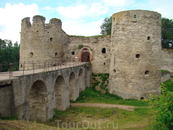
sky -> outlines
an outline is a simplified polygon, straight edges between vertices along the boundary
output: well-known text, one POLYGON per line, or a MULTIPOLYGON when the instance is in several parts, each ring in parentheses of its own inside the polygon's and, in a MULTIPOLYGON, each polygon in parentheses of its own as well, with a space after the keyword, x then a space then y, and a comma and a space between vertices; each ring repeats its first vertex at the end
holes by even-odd
POLYGON ((100 35, 101 30, 100 27, 103 22, 104 18, 109 17, 113 14, 121 11, 130 10, 134 10, 138 9, 143 10, 155 11, 159 13, 164 17, 171 19, 173 19, 173 0, 1 0, 0 3, 0 39, 5 39, 12 40, 13 43, 17 41, 19 44, 20 42, 21 20, 26 17, 30 17, 31 24, 33 15, 43 15, 46 19, 47 24, 51 18, 56 18, 61 19, 62 23, 62 28, 67 34, 72 35, 81 35, 85 36, 100 35))

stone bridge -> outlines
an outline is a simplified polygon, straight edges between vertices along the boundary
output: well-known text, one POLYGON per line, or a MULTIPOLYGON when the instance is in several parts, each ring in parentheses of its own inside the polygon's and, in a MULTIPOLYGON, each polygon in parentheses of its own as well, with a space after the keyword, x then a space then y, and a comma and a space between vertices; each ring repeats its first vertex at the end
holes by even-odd
POLYGON ((52 118, 54 114, 54 109, 62 111, 66 110, 70 105, 70 100, 75 101, 78 97, 80 92, 85 90, 85 88, 90 86, 91 76, 91 68, 88 63, 84 63, 79 65, 71 67, 54 70, 52 70, 45 72, 39 72, 32 74, 22 75, 13 77, 7 80, 0 81, 0 116, 7 116, 15 114, 17 115, 18 119, 30 120, 45 121, 52 118))

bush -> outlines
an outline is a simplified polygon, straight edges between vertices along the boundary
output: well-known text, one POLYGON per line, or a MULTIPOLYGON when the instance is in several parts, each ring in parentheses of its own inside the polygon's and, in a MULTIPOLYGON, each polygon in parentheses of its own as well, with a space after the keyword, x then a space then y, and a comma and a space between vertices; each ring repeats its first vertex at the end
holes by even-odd
POLYGON ((151 104, 153 107, 155 111, 154 115, 155 121, 153 123, 153 129, 156 130, 172 130, 173 128, 173 93, 172 91, 168 91, 164 86, 162 83, 162 94, 156 98, 155 96, 151 95, 150 100, 151 104))

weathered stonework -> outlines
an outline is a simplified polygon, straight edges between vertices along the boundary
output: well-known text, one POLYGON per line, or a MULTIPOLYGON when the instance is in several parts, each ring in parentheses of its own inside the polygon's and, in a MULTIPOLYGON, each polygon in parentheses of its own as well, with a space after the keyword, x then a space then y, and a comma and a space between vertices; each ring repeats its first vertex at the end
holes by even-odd
POLYGON ((73 60, 75 60, 75 57, 78 57, 79 59, 80 51, 84 48, 79 48, 79 45, 83 45, 85 47, 89 48, 91 50, 92 56, 91 65, 92 63, 92 72, 95 73, 109 73, 110 59, 110 44, 111 40, 109 39, 112 38, 108 35, 109 36, 97 37, 81 37, 69 36, 69 39, 68 48, 65 53, 65 57, 66 59, 69 58, 73 60), (105 49, 105 52, 103 52, 103 49, 105 49), (74 52, 74 55, 72 55, 72 52, 74 52))
MULTIPOLYGON (((35 67, 39 65, 38 61, 46 61, 55 60, 62 61, 64 52, 63 49, 67 42, 67 37, 68 37, 65 33, 61 28, 62 23, 61 22, 59 19, 56 19, 54 18, 50 20, 49 24, 45 24, 45 18, 42 16, 34 16, 32 25, 31 26, 30 19, 31 18, 25 18, 22 20, 21 37, 20 56, 20 68, 21 70, 24 62, 31 63, 33 62, 38 63, 35 67)), ((32 65, 28 66, 25 66, 25 69, 27 69, 31 68, 32 65)))
POLYGON ((173 72, 173 50, 163 49, 162 48, 161 55, 161 69, 163 70, 167 70, 171 72, 173 72))
POLYGON ((112 25, 111 48, 111 57, 110 70, 109 89, 110 93, 118 95, 126 99, 132 98, 133 99, 139 99, 148 98, 149 94, 153 94, 156 95, 160 93, 160 83, 161 57, 160 53, 161 49, 161 15, 155 12, 138 10, 133 10, 131 11, 127 11, 116 13, 112 15, 112 25))
MULTIPOLYGON (((38 61, 49 60, 61 62, 62 61, 82 61, 91 62, 92 68, 93 73, 110 73, 109 82, 109 92, 120 96, 124 98, 133 98, 137 99, 144 98, 148 98, 148 94, 160 94, 159 86, 161 77, 160 71, 162 67, 163 68, 173 71, 172 61, 169 61, 173 58, 166 53, 161 51, 161 15, 156 12, 141 10, 133 10, 129 11, 126 11, 113 14, 112 19, 112 35, 91 37, 73 36, 67 35, 61 28, 62 22, 58 19, 51 19, 49 23, 45 25, 45 18, 41 16, 34 16, 32 26, 28 17, 22 20, 21 40, 20 61, 20 68, 22 71, 23 63, 27 62, 31 63, 29 66, 25 66, 25 70, 31 68, 33 62, 38 64, 34 66, 39 66, 38 61), (168 61, 161 66, 161 62, 166 61, 164 60, 168 61), (164 56, 160 57, 162 52, 164 56)), ((70 78, 72 82, 73 80, 73 73, 70 78)), ((69 85, 73 86, 75 83, 74 81, 69 85)), ((70 96, 72 101, 75 97, 70 96)), ((83 88, 79 88, 79 91, 83 90, 83 88)))

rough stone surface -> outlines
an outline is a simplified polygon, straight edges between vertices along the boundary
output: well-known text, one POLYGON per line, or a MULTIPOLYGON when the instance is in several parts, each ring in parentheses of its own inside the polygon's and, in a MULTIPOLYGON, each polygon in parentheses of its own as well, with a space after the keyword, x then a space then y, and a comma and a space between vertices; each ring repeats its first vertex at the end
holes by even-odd
POLYGON ((109 92, 120 96, 126 99, 130 98, 135 99, 148 98, 149 94, 160 94, 160 76, 161 76, 160 72, 161 66, 160 67, 161 57, 160 53, 161 49, 161 17, 159 13, 149 11, 135 10, 127 11, 116 13, 112 15, 112 31, 111 56, 110 71, 109 88, 109 92))
POLYGON ((80 46, 78 45, 84 45, 82 46, 87 47, 91 50, 92 56, 91 65, 92 63, 92 72, 95 73, 109 73, 110 59, 110 48, 111 38, 108 34, 108 36, 98 37, 81 37, 69 36, 69 39, 68 48, 65 53, 65 57, 66 59, 69 58, 73 60, 75 60, 75 57, 78 57, 79 59, 80 51, 83 49, 78 47, 80 46), (105 53, 102 52, 103 48, 105 48, 105 53), (72 53, 73 52, 76 54, 72 55, 72 53))
POLYGON ((162 58, 161 63, 161 69, 163 70, 167 70, 171 72, 173 72, 173 50, 163 49, 162 48, 161 55, 161 60, 162 58))
POLYGON ((171 73, 167 72, 165 73, 161 73, 161 82, 164 82, 170 79, 171 77, 171 73))
MULTIPOLYGON (((20 69, 22 69, 22 66, 24 62, 30 63, 40 61, 56 60, 61 61, 63 60, 63 53, 64 55, 63 49, 67 42, 67 37, 68 37, 65 33, 61 28, 62 23, 61 22, 59 19, 51 19, 49 23, 50 24, 45 24, 45 18, 42 16, 34 16, 32 25, 31 26, 30 19, 31 18, 25 18, 22 20, 21 31, 21 37, 20 56, 20 69)), ((28 66, 25 66, 25 69, 28 69, 32 67, 32 64, 28 66)), ((36 66, 34 67, 39 66, 39 62, 36 66)))
POLYGON ((13 92, 13 90, 12 81, 4 81, 2 86, 1 84, 0 87, 0 109, 1 107, 0 112, 0 117, 4 117, 11 116, 13 115, 14 117, 14 110, 15 112, 14 107, 13 92))

